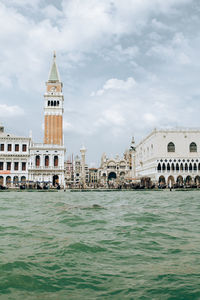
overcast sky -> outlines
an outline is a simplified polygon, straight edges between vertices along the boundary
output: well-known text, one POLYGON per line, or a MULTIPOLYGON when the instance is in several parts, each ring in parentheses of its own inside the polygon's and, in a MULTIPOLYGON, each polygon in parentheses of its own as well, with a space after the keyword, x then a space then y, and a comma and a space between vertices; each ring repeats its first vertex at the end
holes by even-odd
POLYGON ((7 132, 27 136, 32 129, 34 142, 41 142, 43 138, 43 96, 54 49, 57 53, 57 62, 63 84, 63 89, 65 98, 64 131, 65 145, 67 149, 67 157, 72 153, 77 154, 83 142, 87 149, 87 161, 90 165, 99 162, 101 154, 105 152, 109 155, 122 154, 129 146, 132 134, 139 141, 154 128, 177 127, 200 127, 200 0, 60 0, 0 0, 0 122, 4 124, 7 132))

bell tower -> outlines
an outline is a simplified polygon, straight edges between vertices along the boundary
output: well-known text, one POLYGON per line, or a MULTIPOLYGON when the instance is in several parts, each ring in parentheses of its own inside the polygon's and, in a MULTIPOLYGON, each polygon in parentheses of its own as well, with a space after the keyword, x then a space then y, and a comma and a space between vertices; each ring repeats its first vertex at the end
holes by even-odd
POLYGON ((56 62, 56 53, 54 52, 52 65, 50 69, 48 80, 46 83, 46 91, 44 95, 44 132, 44 144, 63 145, 63 123, 64 101, 64 97, 62 91, 63 85, 61 81, 56 62))

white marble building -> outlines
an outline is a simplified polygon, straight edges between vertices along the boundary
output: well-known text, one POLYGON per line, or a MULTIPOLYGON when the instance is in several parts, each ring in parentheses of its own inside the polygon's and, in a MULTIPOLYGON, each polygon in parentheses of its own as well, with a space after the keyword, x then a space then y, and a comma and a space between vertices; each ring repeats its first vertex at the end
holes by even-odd
POLYGON ((135 167, 136 177, 143 181, 144 184, 148 183, 151 178, 151 182, 157 184, 171 186, 175 184, 181 185, 200 184, 200 129, 185 129, 157 130, 155 129, 136 146, 136 152, 135 161, 136 169, 135 167))
POLYGON ((64 167, 65 147, 63 146, 55 145, 51 145, 39 143, 31 143, 30 148, 30 156, 29 175, 29 179, 34 182, 43 183, 47 183, 51 186, 56 186, 57 183, 63 187, 65 186, 64 173, 64 167))

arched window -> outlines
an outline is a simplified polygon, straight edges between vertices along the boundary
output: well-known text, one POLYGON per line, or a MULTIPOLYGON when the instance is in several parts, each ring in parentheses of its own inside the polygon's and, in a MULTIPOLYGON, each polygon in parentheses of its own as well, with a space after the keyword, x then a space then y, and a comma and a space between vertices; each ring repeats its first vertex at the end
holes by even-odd
POLYGON ((189 164, 185 163, 185 171, 188 171, 188 165, 189 164))
POLYGON ((196 143, 192 142, 190 145, 190 152, 197 152, 197 147, 196 143))
POLYGON ((159 163, 157 167, 158 172, 161 172, 161 164, 159 163))
POLYGON ((53 101, 51 101, 51 106, 53 106, 53 101))
POLYGON ((183 171, 183 164, 181 162, 180 166, 180 170, 183 171))
POLYGON ((175 169, 174 164, 172 162, 171 169, 173 172, 175 169))
POLYGON ((7 186, 11 186, 11 176, 7 176, 6 179, 6 184, 7 186))
POLYGON ((57 106, 59 106, 59 101, 57 101, 57 106))
POLYGON ((167 167, 167 171, 170 172, 170 164, 168 162, 167 167))
POLYGON ((197 171, 197 167, 196 163, 194 163, 193 170, 196 171, 197 171))
POLYGON ((162 171, 165 171, 166 170, 166 166, 164 162, 162 166, 162 171))
POLYGON ((192 164, 190 162, 189 167, 189 171, 192 172, 192 164))
POLYGON ((45 167, 48 167, 49 165, 49 156, 45 156, 45 167))
POLYGON ((58 165, 58 156, 54 156, 54 166, 57 167, 58 165))
POLYGON ((177 162, 176 167, 176 171, 179 171, 179 164, 177 162))
POLYGON ((170 142, 167 147, 168 152, 175 152, 175 146, 173 142, 170 142))
POLYGON ((54 101, 54 106, 56 106, 56 101, 54 101))
POLYGON ((48 101, 48 106, 50 106, 50 103, 52 102, 48 101))
POLYGON ((200 171, 200 162, 198 165, 198 171, 200 171))
POLYGON ((38 154, 35 159, 35 164, 38 168, 40 165, 40 156, 38 154))
POLYGON ((21 183, 25 184, 26 182, 26 178, 27 177, 23 176, 21 178, 21 183))

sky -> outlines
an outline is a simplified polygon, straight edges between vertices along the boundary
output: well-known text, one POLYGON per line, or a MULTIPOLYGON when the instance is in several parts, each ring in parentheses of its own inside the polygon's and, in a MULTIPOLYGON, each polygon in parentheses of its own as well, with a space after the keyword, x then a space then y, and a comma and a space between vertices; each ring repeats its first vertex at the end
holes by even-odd
POLYGON ((174 127, 199 128, 200 124, 199 112, 200 108, 200 0, 192 0, 63 0, 0 0, 0 123, 5 126, 5 131, 18 135, 28 136, 31 129, 34 142, 43 142, 43 111, 45 86, 52 61, 54 49, 57 54, 57 63, 63 85, 63 90, 65 99, 64 126, 64 140, 67 151, 66 157, 80 153, 79 149, 84 144, 87 149, 87 161, 90 166, 98 166, 102 153, 106 152, 109 157, 113 157, 117 154, 122 155, 129 146, 133 135, 137 143, 155 128, 170 128, 174 127))

